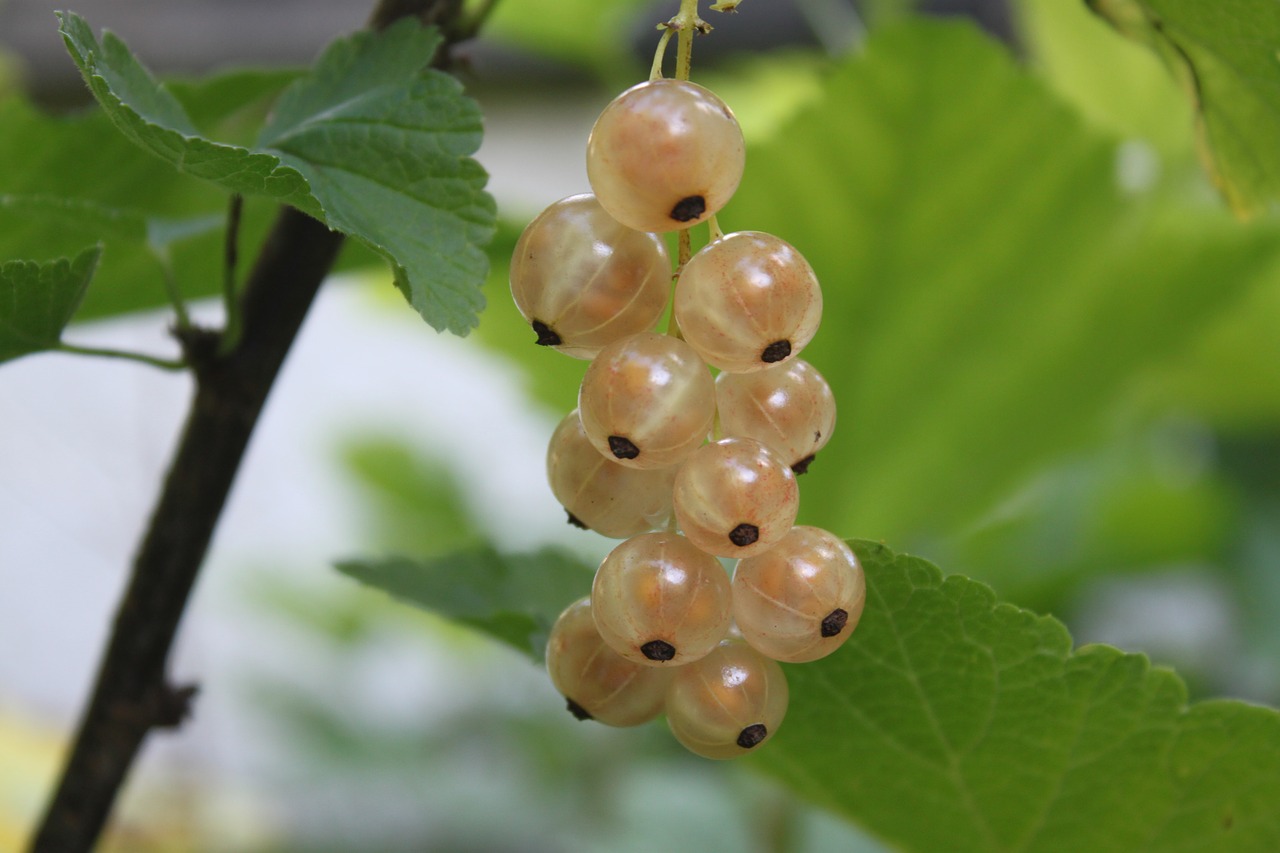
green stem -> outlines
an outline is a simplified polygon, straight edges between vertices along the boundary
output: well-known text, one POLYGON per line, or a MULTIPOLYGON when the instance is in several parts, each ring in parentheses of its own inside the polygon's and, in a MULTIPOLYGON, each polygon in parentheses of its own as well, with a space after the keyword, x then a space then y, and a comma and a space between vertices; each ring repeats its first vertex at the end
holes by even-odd
POLYGON ((55 351, 71 354, 102 357, 133 361, 166 370, 173 371, 184 370, 189 367, 188 363, 182 360, 166 359, 128 351, 109 348, 84 347, 61 342, 55 351))
POLYGON ((672 35, 676 31, 669 25, 659 25, 663 30, 660 40, 656 49, 649 78, 650 82, 663 78, 662 67, 666 49, 672 35))
POLYGON ((681 8, 676 20, 678 21, 678 45, 676 75, 676 79, 687 81, 690 76, 693 36, 699 25, 706 26, 698 17, 698 0, 681 0, 681 8))

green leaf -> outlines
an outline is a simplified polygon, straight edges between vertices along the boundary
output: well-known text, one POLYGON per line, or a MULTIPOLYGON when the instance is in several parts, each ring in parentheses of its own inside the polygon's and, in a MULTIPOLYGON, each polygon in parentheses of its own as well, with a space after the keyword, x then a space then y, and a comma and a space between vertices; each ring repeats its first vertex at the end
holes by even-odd
POLYGON ((481 538, 476 525, 478 516, 469 511, 465 491, 444 462, 418 452, 406 442, 390 437, 362 436, 346 444, 341 453, 342 463, 363 492, 362 511, 372 529, 372 540, 391 552, 422 554, 461 549, 481 538))
MULTIPOLYGON (((639 11, 649 5, 640 0, 612 0, 606 3, 595 0, 522 0, 516 3, 499 3, 486 25, 486 35, 556 59, 592 68, 604 77, 637 64, 627 51, 618 49, 625 42, 639 11)), ((660 10, 650 23, 654 27, 664 19, 660 10)), ((670 4, 670 15, 676 12, 675 4, 670 4)))
POLYGON ((1231 207, 1244 217, 1259 212, 1280 198, 1280 66, 1275 49, 1280 42, 1280 6, 1269 0, 1218 0, 1212 4, 1196 0, 1087 0, 1089 6, 1125 35, 1151 48, 1163 59, 1190 99, 1196 114, 1202 159, 1231 207))
POLYGON ((590 592, 591 569, 565 552, 550 548, 529 555, 505 556, 487 548, 418 560, 398 558, 341 562, 336 568, 349 576, 414 605, 474 627, 541 661, 552 624, 566 605, 590 592))
POLYGON ((1219 210, 1177 208, 1119 186, 1116 175, 1118 143, 1088 128, 994 43, 967 26, 920 22, 878 31, 861 55, 831 73, 823 100, 765 145, 750 149, 745 179, 719 219, 723 228, 773 232, 795 245, 811 262, 824 288, 824 322, 803 356, 828 378, 840 407, 835 434, 802 482, 801 518, 846 536, 867 536, 929 552, 933 542, 954 537, 1044 470, 1106 437, 1108 420, 1138 380, 1184 350, 1275 271, 1280 235, 1270 222, 1243 227, 1219 210))
MULTIPOLYGON (((222 219, 226 206, 226 194, 210 185, 188 179, 165 168, 120 135, 100 111, 64 118, 45 116, 18 98, 0 101, 0 160, 6 167, 0 170, 0 259, 71 256, 90 244, 101 242, 105 248, 100 266, 76 319, 85 319, 162 305, 167 301, 163 282, 164 262, 150 236, 171 226, 203 224, 203 230, 163 247, 183 294, 192 297, 214 293, 221 287, 222 219)), ((242 226, 242 242, 252 244, 265 232, 266 207, 247 209, 242 226)))
POLYGON ((451 76, 425 68, 440 43, 439 34, 406 20, 381 34, 362 32, 331 44, 309 75, 296 81, 284 94, 254 148, 216 142, 201 136, 179 100, 147 74, 118 39, 108 33, 98 42, 84 19, 67 12, 61 16, 64 41, 96 98, 122 133, 184 173, 208 180, 228 191, 261 196, 292 205, 368 245, 392 263, 398 287, 433 327, 464 335, 474 324, 484 301, 479 289, 488 264, 481 248, 491 236, 494 204, 483 188, 487 175, 469 155, 480 145, 480 113, 451 76))
POLYGON ((752 761, 813 801, 838 811, 905 851, 994 851, 1271 851, 1280 847, 1280 713, 1270 709, 1222 700, 1187 705, 1185 687, 1174 672, 1151 666, 1145 657, 1094 645, 1072 651, 1070 637, 1059 622, 996 601, 988 587, 962 577, 943 578, 932 564, 865 541, 854 543, 868 578, 868 600, 862 621, 846 646, 822 662, 786 667, 792 694, 787 718, 776 739, 752 761))
POLYGON ((83 250, 73 258, 62 258, 41 264, 33 261, 10 261, 0 265, 0 362, 59 346, 62 332, 76 310, 95 271, 101 252, 101 247, 95 246, 83 250))
MULTIPOLYGON (((1224 699, 1187 705, 1185 685, 1172 670, 1153 668, 1145 657, 1095 645, 1074 650, 1061 623, 997 601, 989 587, 957 575, 944 579, 934 565, 874 543, 854 541, 868 581, 867 608, 848 643, 828 659, 786 667, 791 696, 787 719, 771 744, 747 760, 810 800, 853 820, 899 849, 918 851, 1164 851, 1175 850, 1270 851, 1280 844, 1280 815, 1272 806, 1280 794, 1280 713, 1224 699)), ((540 660, 547 630, 563 607, 589 589, 589 568, 556 551, 514 557, 483 550, 423 561, 400 559, 344 563, 341 571, 414 605, 471 625, 540 660)))

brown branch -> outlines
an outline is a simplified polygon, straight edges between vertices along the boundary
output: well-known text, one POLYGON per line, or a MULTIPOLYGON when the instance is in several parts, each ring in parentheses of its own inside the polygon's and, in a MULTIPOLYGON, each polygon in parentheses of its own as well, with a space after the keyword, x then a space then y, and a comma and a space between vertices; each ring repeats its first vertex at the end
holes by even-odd
MULTIPOLYGON (((343 236, 291 208, 281 211, 259 255, 240 300, 240 334, 227 352, 221 352, 221 333, 190 329, 179 334, 196 377, 195 396, 177 449, 133 565, 132 574, 66 766, 30 846, 32 853, 69 853, 93 849, 142 743, 151 729, 178 726, 187 715, 197 688, 172 686, 166 672, 171 645, 229 491, 266 398, 321 283, 333 264, 343 236)), ((372 16, 372 25, 380 29, 400 17, 413 15, 442 25, 445 34, 462 10, 460 0, 383 0, 372 16)))

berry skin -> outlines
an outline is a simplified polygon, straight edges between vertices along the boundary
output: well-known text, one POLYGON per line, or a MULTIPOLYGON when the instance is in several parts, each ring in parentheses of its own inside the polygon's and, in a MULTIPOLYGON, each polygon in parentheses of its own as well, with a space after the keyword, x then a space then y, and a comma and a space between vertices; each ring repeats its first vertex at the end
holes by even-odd
POLYGON ((837 650, 848 638, 859 621, 866 599, 865 577, 858 560, 846 544, 831 533, 815 527, 796 526, 770 551, 738 562, 732 580, 734 621, 746 642, 766 656, 785 662, 800 663, 819 659, 837 650))
POLYGON ((799 252, 780 238, 760 232, 737 232, 710 243, 693 256, 682 270, 675 292, 673 313, 685 338, 709 364, 725 372, 742 373, 760 370, 795 357, 815 335, 822 315, 822 292, 811 267, 799 252))
POLYGON ((673 496, 673 506, 679 527, 697 547, 714 555, 733 558, 746 557, 766 551, 784 537, 795 522, 799 505, 799 493, 794 474, 783 458, 758 441, 748 438, 728 438, 699 448, 681 465, 676 475, 673 496))
POLYGON ((676 671, 668 691, 665 710, 671 731, 686 748, 703 757, 714 759, 736 758, 758 747, 776 732, 786 713, 790 693, 780 665, 740 641, 725 641, 703 658, 676 671))
POLYGON ((605 344, 634 333, 654 328, 666 306, 672 266, 664 243, 658 236, 627 228, 609 216, 590 193, 565 198, 549 206, 525 228, 512 255, 510 281, 513 298, 522 315, 533 325, 539 342, 576 358, 591 359, 605 344))
POLYGON ((796 473, 804 473, 814 456, 830 439, 836 421, 836 404, 830 387, 818 371, 803 359, 794 359, 785 363, 762 370, 744 374, 722 373, 716 379, 717 414, 721 430, 726 434, 756 439, 781 454, 796 473))
POLYGON ((624 466, 600 454, 587 438, 576 409, 562 420, 552 435, 547 454, 547 476, 553 493, 564 508, 584 526, 610 538, 625 538, 663 526, 671 516, 671 499, 676 467, 644 470, 624 466))
POLYGON ((704 362, 688 344, 673 337, 647 332, 627 337, 605 347, 589 365, 579 391, 579 410, 585 434, 600 453, 626 466, 638 468, 660 468, 677 464, 705 440, 714 419, 714 381, 704 362))
POLYGON ((590 135, 587 148, 587 173, 593 190, 608 213, 627 226, 641 231, 667 232, 690 227, 718 212, 735 192, 745 167, 745 145, 740 127, 726 104, 705 88, 686 81, 660 79, 638 84, 620 94, 603 110, 590 135))
POLYGON ((569 711, 580 719, 594 719, 607 725, 623 727, 639 725, 656 717, 662 708, 671 673, 657 668, 639 665, 624 659, 603 642, 595 626, 589 598, 582 598, 566 608, 554 624, 548 642, 546 659, 549 674, 555 687, 567 699, 569 711))
POLYGON ((676 667, 697 659, 709 653, 729 631, 731 606, 729 578, 717 559, 697 549, 685 537, 669 532, 654 532, 635 536, 619 545, 605 558, 597 572, 592 589, 593 612, 600 635, 618 654, 640 665, 676 667))

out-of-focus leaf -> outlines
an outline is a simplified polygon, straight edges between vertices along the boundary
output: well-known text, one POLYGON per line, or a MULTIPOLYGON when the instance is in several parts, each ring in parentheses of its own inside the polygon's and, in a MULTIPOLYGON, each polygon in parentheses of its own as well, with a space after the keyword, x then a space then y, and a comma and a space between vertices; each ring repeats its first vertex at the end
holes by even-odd
POLYGON ((1173 671, 1151 667, 1146 658, 1095 645, 1072 651, 1070 638, 1060 622, 1000 603, 985 585, 955 575, 944 580, 935 566, 875 544, 854 542, 868 576, 868 599, 863 619, 846 646, 822 661, 786 668, 791 691, 789 715, 773 741, 751 760, 807 798, 852 818, 899 849, 917 851, 1167 851, 1171 850, 1272 851, 1280 844, 1280 714, 1271 709, 1223 700, 1187 704, 1185 686, 1173 671))
POLYGON ((480 629, 540 661, 552 625, 565 606, 589 592, 592 576, 590 567, 563 551, 548 549, 525 555, 502 555, 488 548, 417 560, 401 558, 341 562, 336 568, 351 577, 419 607, 480 629))
POLYGON ((1162 210, 1122 193, 1115 182, 1116 143, 1091 131, 993 43, 967 27, 919 22, 873 34, 864 53, 831 74, 825 100, 765 145, 749 151, 745 180, 719 219, 724 228, 770 231, 793 243, 811 261, 824 287, 824 324, 803 355, 828 377, 840 409, 835 434, 803 480, 801 518, 844 535, 867 535, 920 549, 965 527, 1035 474, 1103 437, 1106 417, 1134 381, 1172 358, 1274 270, 1280 239, 1272 225, 1241 229, 1228 215, 1162 210))
POLYGON ((1194 163, 1190 106, 1159 60, 1148 51, 1115 33, 1106 23, 1091 13, 1083 2, 1062 2, 1058 0, 1019 0, 1016 7, 1037 71, 1054 90, 1097 127, 1123 137, 1142 139, 1158 152, 1180 164, 1185 160, 1194 163))
POLYGON ((59 346, 62 331, 73 315, 92 277, 101 253, 101 247, 95 246, 83 250, 72 258, 62 258, 45 263, 30 261, 11 261, 0 264, 0 362, 59 346))
POLYGON ((392 439, 364 438, 349 443, 342 453, 344 463, 366 494, 367 514, 373 527, 373 539, 379 547, 394 553, 435 554, 456 550, 475 543, 479 536, 472 513, 468 512, 463 491, 444 464, 416 453, 407 445, 392 439))
POLYGON ((433 327, 465 335, 484 301, 479 289, 488 265, 482 248, 492 234, 494 203, 483 189, 487 175, 470 156, 478 147, 481 134, 479 110, 451 76, 425 67, 440 44, 439 34, 409 19, 379 34, 361 32, 331 44, 308 75, 299 79, 283 93, 253 149, 203 138, 180 102, 145 71, 121 41, 108 33, 99 42, 83 19, 66 12, 61 16, 63 37, 93 94, 123 134, 179 170, 237 193, 262 196, 294 206, 375 249, 391 262, 399 289, 433 327))
POLYGON ((962 536, 938 545, 936 559, 961 574, 979 574, 1006 598, 1037 610, 1062 612, 1067 598, 1084 580, 1105 574, 1149 571, 1179 564, 1210 564, 1221 559, 1235 530, 1238 500, 1208 462, 1210 438, 1199 424, 1173 422, 1118 440, 1045 472, 962 536))
MULTIPOLYGON (((591 0, 521 0, 521 2, 499 4, 486 25, 486 36, 511 43, 548 57, 592 69, 602 74, 618 71, 622 63, 629 62, 625 51, 619 51, 618 46, 627 43, 628 29, 642 9, 653 7, 642 0, 614 0, 610 3, 591 0)), ((673 2, 668 17, 679 9, 673 2)), ((655 27, 663 18, 655 18, 652 23, 655 27)))
POLYGON ((1280 66, 1275 49, 1280 42, 1280 6, 1269 0, 1219 0, 1210 4, 1197 0, 1087 0, 1088 5, 1121 33, 1151 48, 1162 58, 1191 101, 1197 119, 1201 157, 1227 201, 1240 215, 1253 215, 1280 199, 1280 66))
MULTIPOLYGON (((150 155, 128 142, 100 111, 66 118, 45 116, 19 98, 0 101, 0 159, 6 166, 0 170, 0 259, 69 256, 90 244, 101 242, 105 250, 93 283, 76 318, 83 320, 163 305, 167 300, 163 279, 166 256, 178 288, 187 298, 213 294, 221 288, 222 224, 227 204, 224 192, 169 170, 150 155), (174 233, 181 225, 185 236, 161 245, 151 238, 164 232, 174 233)), ((246 251, 262 238, 269 213, 268 206, 247 205, 242 223, 242 244, 246 251)))

